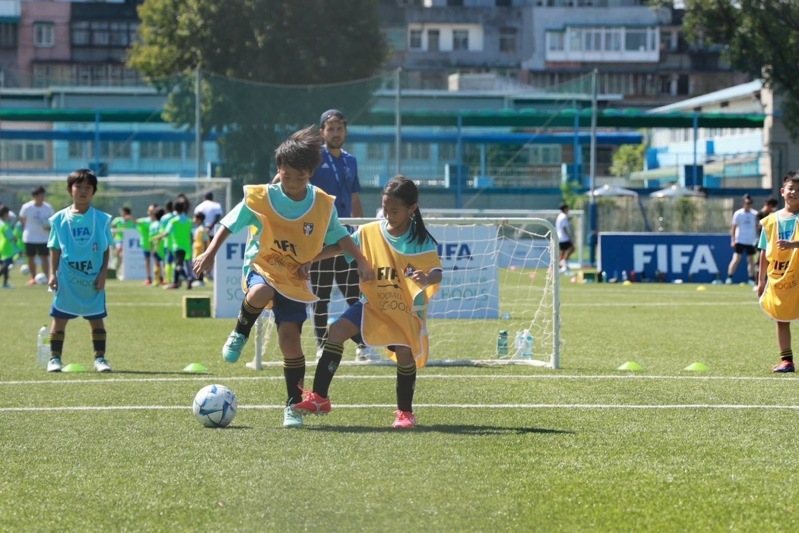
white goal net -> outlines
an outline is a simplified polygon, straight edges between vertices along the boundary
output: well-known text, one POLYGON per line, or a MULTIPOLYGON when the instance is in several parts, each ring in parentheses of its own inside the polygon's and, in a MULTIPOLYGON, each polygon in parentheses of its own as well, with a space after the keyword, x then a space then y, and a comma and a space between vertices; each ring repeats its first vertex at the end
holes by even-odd
MULTIPOLYGON (((538 218, 482 218, 425 218, 425 224, 436 239, 444 270, 441 288, 428 306, 428 328, 430 336, 430 356, 427 366, 473 366, 519 364, 559 368, 560 353, 558 243, 552 222, 538 218), (521 340, 526 329, 532 338, 528 349, 521 340)), ((268 362, 278 364, 281 359, 271 314, 265 312, 254 329, 255 359, 247 365, 256 370, 268 362)), ((311 306, 308 319, 303 329, 303 348, 308 360, 312 362, 316 349, 311 306)), ((345 309, 346 304, 340 292, 334 288, 329 308, 329 324, 345 309)), ((355 348, 353 343, 347 343, 342 365, 354 361, 355 348)), ((361 362, 357 364, 388 364, 384 361, 361 362)), ((351 224, 365 223, 362 219, 345 220, 351 224)))

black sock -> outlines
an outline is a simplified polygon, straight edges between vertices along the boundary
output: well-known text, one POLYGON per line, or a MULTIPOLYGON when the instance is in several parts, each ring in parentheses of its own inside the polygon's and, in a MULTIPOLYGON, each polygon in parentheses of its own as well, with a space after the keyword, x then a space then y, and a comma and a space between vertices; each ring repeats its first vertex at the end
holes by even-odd
POLYGON ((106 350, 106 330, 102 329, 92 329, 91 335, 94 353, 95 357, 104 357, 106 350))
POLYGON ((61 357, 63 352, 63 347, 65 336, 65 331, 56 331, 51 334, 50 338, 51 358, 56 357, 61 357))
POLYGON ((263 308, 256 308, 249 304, 245 297, 242 303, 235 328, 235 331, 247 337, 249 337, 250 332, 256 321, 260 315, 263 308))
POLYGON ((409 367, 405 367, 397 366, 397 380, 396 384, 397 404, 399 410, 402 411, 412 412, 412 406, 416 377, 416 365, 409 367))
POLYGON ((327 399, 329 392, 329 387, 335 373, 341 361, 343 352, 343 344, 335 343, 326 340, 323 345, 323 352, 317 364, 314 378, 313 391, 327 399))
POLYGON ((785 361, 789 361, 792 362, 793 360, 792 349, 788 349, 781 352, 780 355, 781 360, 785 361))
POLYGON ((288 398, 287 405, 292 405, 298 403, 302 400, 302 388, 304 385, 304 379, 306 367, 304 356, 298 359, 284 359, 283 368, 288 398))

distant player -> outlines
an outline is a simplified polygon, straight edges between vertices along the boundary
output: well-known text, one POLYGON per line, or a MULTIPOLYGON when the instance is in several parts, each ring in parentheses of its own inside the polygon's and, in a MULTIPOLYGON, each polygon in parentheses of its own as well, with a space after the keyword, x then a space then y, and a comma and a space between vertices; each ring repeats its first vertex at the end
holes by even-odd
POLYGON ((139 233, 140 239, 140 246, 143 253, 145 264, 146 279, 143 284, 147 286, 152 285, 153 276, 152 263, 152 245, 150 241, 150 225, 152 218, 158 207, 156 204, 149 204, 147 211, 147 216, 136 219, 136 227, 139 233))
MULTIPOLYGON (((192 236, 192 257, 199 257, 207 248, 210 240, 209 237, 209 230, 205 224, 205 215, 202 211, 194 213, 192 236)), ((197 276, 198 286, 204 286, 204 272, 202 272, 197 276)))
POLYGON ((103 319, 107 316, 105 285, 108 271, 109 249, 113 241, 111 230, 111 215, 92 207, 91 202, 97 188, 97 178, 93 172, 87 169, 78 169, 67 177, 67 188, 74 202, 51 217, 51 227, 48 244, 50 250, 51 270, 49 285, 54 294, 50 315, 53 319, 50 330, 51 340, 51 356, 47 366, 47 372, 60 372, 62 368, 62 356, 67 322, 73 318, 82 317, 89 321, 94 352, 94 366, 97 372, 111 372, 111 367, 106 358, 106 332, 103 319))
POLYGON ((14 229, 10 219, 10 211, 8 207, 4 205, 0 205, 0 275, 2 278, 2 288, 6 289, 11 287, 8 280, 10 271, 16 251, 14 229))
POLYGON ((799 247, 799 236, 796 231, 799 214, 799 177, 795 173, 784 176, 783 186, 780 190, 784 203, 784 208, 763 219, 759 243, 760 255, 757 291, 762 309, 770 317, 776 321, 777 341, 780 352, 780 363, 773 368, 773 372, 784 373, 795 372, 791 342, 790 322, 799 319, 799 261, 796 251, 799 247))
POLYGON ((555 226, 559 241, 559 257, 560 273, 569 274, 568 261, 575 249, 573 232, 571 224, 568 216, 569 208, 567 204, 563 203, 560 206, 560 212, 557 216, 555 226))
POLYGON ((116 261, 116 273, 117 279, 123 279, 122 272, 123 258, 123 246, 124 230, 137 229, 137 221, 133 216, 130 207, 125 206, 120 209, 120 215, 114 218, 111 223, 113 236, 116 261))
POLYGON ((745 256, 748 277, 753 285, 755 278, 756 244, 758 239, 757 230, 758 222, 757 213, 753 208, 753 200, 749 194, 744 194, 742 207, 733 214, 731 225, 731 246, 734 252, 731 261, 728 266, 726 284, 732 284, 732 278, 741 260, 745 256))
POLYGON ((54 211, 51 205, 45 201, 45 187, 38 186, 32 192, 32 200, 22 205, 19 212, 19 218, 22 228, 22 236, 29 269, 29 276, 28 285, 36 285, 35 278, 37 272, 35 259, 38 255, 41 262, 42 270, 46 276, 50 276, 47 242, 50 229, 49 218, 53 215, 54 211))
POLYGON ((178 198, 174 204, 174 216, 170 218, 163 231, 157 238, 165 240, 174 260, 174 269, 172 283, 165 286, 164 289, 178 289, 185 278, 187 285, 187 289, 191 290, 193 278, 191 268, 192 239, 193 223, 187 215, 188 204, 184 199, 178 198))
POLYGON ((301 401, 306 364, 301 344, 301 328, 307 317, 306 305, 316 300, 308 279, 309 264, 326 245, 338 243, 341 248, 356 257, 360 279, 369 280, 374 275, 368 263, 350 237, 346 228, 340 223, 333 204, 335 199, 309 183, 311 174, 321 160, 321 140, 315 128, 307 128, 293 134, 276 149, 275 158, 279 179, 277 184, 244 186, 244 200, 222 219, 218 230, 207 251, 194 260, 194 271, 198 274, 210 268, 217 252, 230 234, 248 228, 253 231, 246 250, 244 265, 245 295, 235 327, 222 349, 224 360, 231 362, 237 361, 255 322, 265 307, 271 307, 274 313, 280 347, 284 357, 284 377, 288 397, 284 411, 283 427, 302 427, 302 418, 291 406, 301 401))
MULTIPOLYGON (((437 251, 437 242, 426 229, 418 206, 418 190, 414 182, 403 176, 397 176, 388 183, 383 192, 382 203, 385 219, 362 225, 352 237, 377 273, 376 280, 361 280, 360 285, 362 295, 359 301, 351 306, 330 326, 321 357, 316 368, 313 390, 304 394, 303 401, 294 406, 294 410, 302 414, 319 414, 331 411, 328 388, 341 360, 344 341, 361 336, 371 346, 386 346, 392 353, 391 358, 397 363, 396 378, 397 408, 392 428, 410 429, 416 426, 416 417, 412 407, 417 367, 423 367, 427 361, 429 344, 426 326, 426 311, 428 301, 435 293, 442 278, 442 266, 437 251)), ((326 247, 322 257, 336 252, 336 246, 326 247)))

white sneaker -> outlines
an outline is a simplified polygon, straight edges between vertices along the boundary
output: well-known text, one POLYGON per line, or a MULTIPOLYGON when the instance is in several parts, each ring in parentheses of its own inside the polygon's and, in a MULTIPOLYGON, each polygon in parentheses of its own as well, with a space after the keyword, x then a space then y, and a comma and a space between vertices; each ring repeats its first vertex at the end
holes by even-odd
POLYGON ((111 372, 112 369, 108 361, 103 357, 96 357, 94 361, 94 366, 96 371, 102 373, 111 372))
POLYGON ((289 405, 284 408, 284 413, 283 428, 301 428, 303 425, 303 418, 299 412, 294 411, 293 406, 289 405))
POLYGON ((62 368, 62 360, 58 357, 53 357, 49 359, 47 366, 47 372, 61 372, 62 368))
POLYGON ((725 280, 725 284, 728 285, 732 285, 733 282, 731 277, 730 279, 729 277, 725 280))
POLYGON ((356 361, 371 362, 377 362, 382 360, 380 352, 376 349, 370 346, 365 345, 356 349, 356 361))

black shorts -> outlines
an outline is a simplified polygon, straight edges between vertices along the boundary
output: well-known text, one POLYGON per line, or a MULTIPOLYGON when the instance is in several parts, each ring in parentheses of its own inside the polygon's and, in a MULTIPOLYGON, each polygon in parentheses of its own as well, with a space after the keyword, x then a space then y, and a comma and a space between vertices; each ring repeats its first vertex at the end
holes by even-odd
POLYGON ((559 250, 562 251, 567 250, 574 247, 571 241, 563 241, 559 243, 559 250))
POLYGON ((735 253, 740 254, 750 255, 754 255, 758 252, 754 245, 748 245, 739 243, 735 243, 734 248, 735 253))
POLYGON ((45 257, 49 256, 49 250, 46 243, 29 243, 25 243, 25 252, 27 257, 32 257, 37 256, 45 257))

